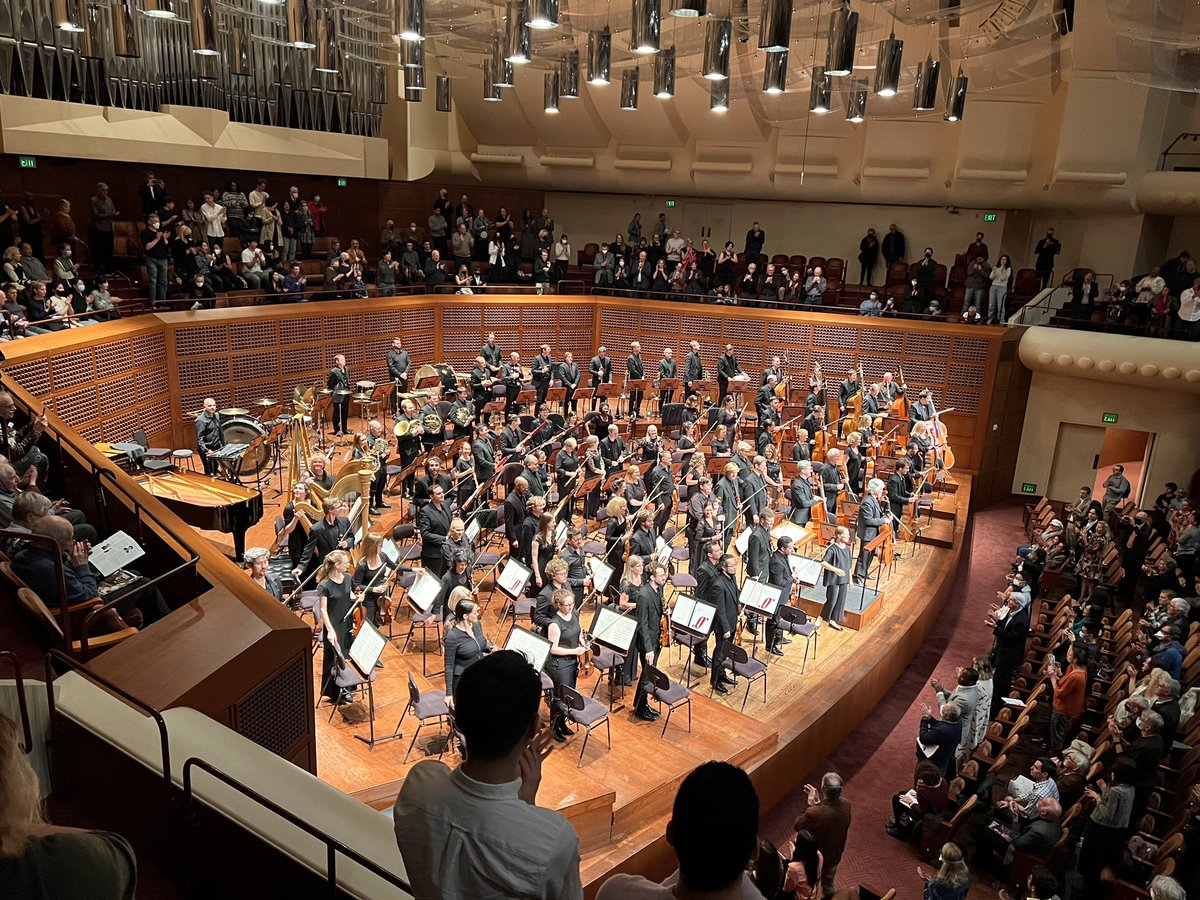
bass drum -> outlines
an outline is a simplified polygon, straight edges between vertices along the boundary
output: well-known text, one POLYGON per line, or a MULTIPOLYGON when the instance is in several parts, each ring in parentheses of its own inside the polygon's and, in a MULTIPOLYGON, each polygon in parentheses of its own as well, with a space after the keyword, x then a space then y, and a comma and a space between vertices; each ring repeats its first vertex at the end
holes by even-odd
MULTIPOLYGON (((226 444, 250 444, 257 438, 266 435, 263 427, 252 418, 239 416, 225 419, 221 424, 222 434, 226 444)), ((253 454, 243 460, 239 473, 241 477, 253 477, 270 469, 274 456, 274 445, 264 442, 259 445, 253 454)))
POLYGON ((457 377, 453 367, 445 363, 435 365, 429 364, 422 365, 418 370, 413 385, 417 384, 427 377, 437 376, 444 396, 453 397, 457 384, 457 377))

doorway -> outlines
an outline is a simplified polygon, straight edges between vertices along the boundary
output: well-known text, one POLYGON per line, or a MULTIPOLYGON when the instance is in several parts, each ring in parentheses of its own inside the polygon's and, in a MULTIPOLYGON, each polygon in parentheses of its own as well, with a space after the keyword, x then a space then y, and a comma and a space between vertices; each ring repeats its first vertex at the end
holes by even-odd
POLYGON ((1059 431, 1045 496, 1055 500, 1073 501, 1081 485, 1090 485, 1097 500, 1103 495, 1103 484, 1110 475, 1113 465, 1122 465, 1131 486, 1130 497, 1136 501, 1142 489, 1146 465, 1154 438, 1154 433, 1110 427, 1094 426, 1062 422, 1059 426, 1059 431))
POLYGON ((682 216, 681 234, 685 237, 692 237, 698 249, 702 239, 708 239, 713 247, 719 250, 730 237, 732 225, 732 205, 723 203, 709 203, 685 201, 682 216))

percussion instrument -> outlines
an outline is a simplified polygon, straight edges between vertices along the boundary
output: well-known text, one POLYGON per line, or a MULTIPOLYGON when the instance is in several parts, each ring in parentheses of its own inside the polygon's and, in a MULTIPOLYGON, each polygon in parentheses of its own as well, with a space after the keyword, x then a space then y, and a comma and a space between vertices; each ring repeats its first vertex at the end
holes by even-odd
POLYGON ((371 402, 373 396, 368 392, 360 392, 352 395, 352 399, 356 401, 367 403, 371 402))
POLYGON ((272 406, 277 405, 277 401, 266 398, 262 398, 253 402, 252 406, 262 408, 268 408, 272 406))
POLYGON ((248 409, 236 407, 230 407, 219 411, 219 415, 223 418, 231 418, 248 415, 249 411, 248 409))
POLYGON ((228 443, 211 453, 211 458, 218 460, 226 460, 235 458, 239 456, 247 449, 249 445, 244 443, 228 443))
MULTIPOLYGON (((239 452, 244 452, 256 437, 265 437, 266 433, 262 425, 253 419, 241 415, 222 422, 221 427, 225 445, 222 449, 222 454, 233 445, 241 445, 239 452)), ((273 462, 274 445, 263 439, 249 459, 243 460, 239 475, 252 477, 269 469, 273 462)))
POLYGON ((345 400, 351 396, 350 390, 346 389, 337 389, 332 392, 333 399, 335 403, 345 400))
POLYGON ((376 382, 366 380, 356 382, 356 386, 360 393, 370 394, 376 386, 376 382))

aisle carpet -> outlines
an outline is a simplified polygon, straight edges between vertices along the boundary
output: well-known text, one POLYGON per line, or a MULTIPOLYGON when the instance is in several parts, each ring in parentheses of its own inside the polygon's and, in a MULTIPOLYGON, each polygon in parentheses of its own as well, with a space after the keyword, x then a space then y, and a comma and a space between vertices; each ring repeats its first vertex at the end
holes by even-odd
MULTIPOLYGON (((823 772, 836 771, 845 779, 845 797, 852 805, 853 819, 845 855, 837 876, 838 888, 864 884, 884 890, 895 886, 899 900, 921 897, 923 884, 916 875, 917 857, 908 846, 886 835, 883 825, 891 815, 891 794, 911 788, 911 774, 915 765, 915 741, 922 704, 936 704, 930 681, 934 676, 950 687, 955 683, 955 669, 991 649, 991 629, 984 625, 985 613, 992 604, 1014 550, 1023 537, 1020 503, 1012 502, 993 507, 974 515, 969 547, 963 557, 955 587, 925 645, 874 711, 813 771, 763 816, 762 835, 779 844, 793 839, 795 819, 805 806, 803 784, 819 785, 823 772)), ((989 900, 997 894, 974 879, 970 900, 989 900)))

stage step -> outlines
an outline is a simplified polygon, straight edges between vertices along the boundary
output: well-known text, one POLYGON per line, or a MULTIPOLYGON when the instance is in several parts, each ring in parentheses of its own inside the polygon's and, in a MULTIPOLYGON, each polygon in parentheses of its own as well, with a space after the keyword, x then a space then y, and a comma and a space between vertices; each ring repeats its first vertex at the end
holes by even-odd
POLYGON ((931 523, 923 524, 917 539, 919 543, 945 548, 950 548, 954 547, 955 529, 955 523, 953 519, 949 520, 934 518, 931 523))
MULTIPOLYGON (((955 495, 951 493, 947 493, 940 496, 936 494, 932 495, 934 499, 934 504, 932 512, 932 516, 934 520, 952 520, 956 517, 958 503, 955 495)), ((922 519, 928 514, 923 508, 922 513, 922 519)))

